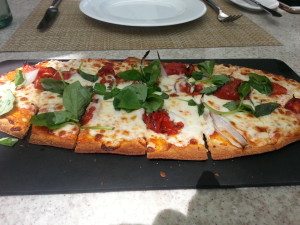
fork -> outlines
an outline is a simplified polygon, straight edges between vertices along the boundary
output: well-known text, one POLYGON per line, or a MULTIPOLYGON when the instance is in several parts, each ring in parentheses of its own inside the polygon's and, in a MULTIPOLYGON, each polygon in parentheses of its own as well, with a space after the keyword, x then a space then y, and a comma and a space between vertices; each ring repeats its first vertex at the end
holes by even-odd
POLYGON ((218 13, 218 17, 217 17, 220 22, 232 22, 238 19, 242 16, 241 14, 233 15, 229 15, 223 12, 219 6, 212 0, 203 0, 206 2, 213 8, 213 10, 217 12, 218 13))

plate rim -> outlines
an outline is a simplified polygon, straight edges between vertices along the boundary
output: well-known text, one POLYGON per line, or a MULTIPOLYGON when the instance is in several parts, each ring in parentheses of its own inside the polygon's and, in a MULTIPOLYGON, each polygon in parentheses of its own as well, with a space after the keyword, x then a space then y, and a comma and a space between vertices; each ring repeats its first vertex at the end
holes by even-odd
MULTIPOLYGON (((152 23, 145 23, 141 22, 134 24, 127 22, 114 21, 110 19, 105 19, 95 16, 90 13, 88 13, 84 5, 93 1, 95 0, 82 0, 81 2, 80 0, 79 8, 82 13, 90 18, 97 20, 101 22, 117 25, 127 26, 132 27, 159 27, 175 25, 182 24, 193 21, 205 15, 207 11, 207 8, 203 1, 197 0, 191 0, 189 1, 193 1, 198 4, 200 4, 198 5, 204 9, 196 16, 192 17, 191 17, 186 20, 184 20, 173 22, 152 23)), ((179 0, 184 3, 186 2, 183 0, 179 0)), ((106 1, 104 0, 99 0, 102 1, 106 1)), ((188 9, 185 11, 189 11, 188 9)))

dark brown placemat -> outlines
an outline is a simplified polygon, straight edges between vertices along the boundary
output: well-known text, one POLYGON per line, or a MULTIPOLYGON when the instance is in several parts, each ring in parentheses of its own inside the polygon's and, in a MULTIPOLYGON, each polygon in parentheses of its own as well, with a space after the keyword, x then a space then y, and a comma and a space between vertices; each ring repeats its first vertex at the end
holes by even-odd
MULTIPOLYGON (((163 27, 156 27, 148 28, 120 26, 97 21, 86 16, 79 10, 79 0, 64 0, 59 7, 60 14, 52 27, 44 33, 39 32, 36 27, 48 6, 51 4, 51 0, 43 0, 2 48, 1 51, 70 51, 93 50, 149 49, 167 49, 196 48, 229 47, 262 46, 282 45, 277 40, 261 28, 244 16, 238 20, 232 23, 221 23, 216 18, 216 14, 208 5, 206 14, 202 17, 194 21, 185 24, 163 27)), ((241 13, 229 3, 224 1, 216 0, 224 9, 227 13, 241 13)))

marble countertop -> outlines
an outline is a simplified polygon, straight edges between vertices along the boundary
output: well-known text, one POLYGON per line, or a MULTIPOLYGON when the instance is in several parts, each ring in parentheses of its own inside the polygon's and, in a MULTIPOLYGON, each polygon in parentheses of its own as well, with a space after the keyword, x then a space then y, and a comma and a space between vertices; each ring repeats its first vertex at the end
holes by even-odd
MULTIPOLYGON (((286 187, 247 188, 212 190, 180 190, 146 191, 115 192, 101 193, 47 195, 17 196, 0 196, 0 224, 68 224, 72 225, 79 224, 151 224, 156 225, 173 224, 300 224, 300 187, 294 186, 286 187)), ((274 18, 264 13, 251 12, 240 9, 242 13, 279 40, 284 45, 280 46, 231 48, 174 49, 160 50, 160 55, 164 58, 271 58, 283 60, 296 72, 300 75, 300 15, 293 15, 282 11, 283 18, 274 18)), ((0 61, 11 59, 32 59, 41 57, 56 58, 98 57, 115 58, 124 58, 128 56, 142 56, 145 50, 121 51, 110 51, 54 52, 0 52, 0 61)), ((14 18, 12 24, 8 27, 0 30, 0 46, 11 36, 38 3, 40 0, 8 0, 14 18)))

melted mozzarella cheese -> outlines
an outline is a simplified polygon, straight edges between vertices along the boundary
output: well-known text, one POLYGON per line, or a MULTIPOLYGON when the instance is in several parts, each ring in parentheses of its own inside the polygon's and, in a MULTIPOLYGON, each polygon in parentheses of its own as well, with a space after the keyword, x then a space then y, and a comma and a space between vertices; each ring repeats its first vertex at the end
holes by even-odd
POLYGON ((21 108, 30 109, 34 108, 39 105, 40 93, 40 91, 36 89, 35 89, 33 84, 28 84, 30 85, 18 87, 15 93, 17 105, 17 107, 21 108))
POLYGON ((73 134, 73 135, 77 133, 78 129, 77 125, 73 124, 67 124, 61 128, 54 130, 53 133, 58 136, 63 136, 62 133, 67 134, 73 134))
POLYGON ((63 100, 59 95, 59 94, 47 91, 43 91, 40 95, 40 100, 38 103, 39 110, 39 114, 42 113, 49 112, 60 111, 64 110, 63 104, 63 100))
MULTIPOLYGON (((80 76, 81 75, 77 73, 73 75, 68 79, 65 81, 69 83, 75 83, 73 82, 79 81, 82 86, 93 86, 94 83, 90 81, 84 79, 80 76)), ((98 82, 97 80, 96 82, 98 82)))
POLYGON ((181 75, 173 75, 169 76, 161 76, 160 78, 160 82, 159 86, 162 90, 163 91, 167 93, 172 93, 176 92, 175 87, 174 87, 177 80, 183 78, 183 76, 181 75))
POLYGON ((138 110, 128 113, 123 110, 116 111, 113 106, 113 102, 110 100, 105 100, 100 96, 96 95, 100 102, 96 103, 90 103, 96 108, 91 119, 86 126, 99 126, 112 127, 114 130, 99 130, 89 129, 89 133, 93 136, 99 134, 103 135, 102 139, 105 143, 109 143, 110 146, 117 146, 121 141, 126 140, 132 140, 144 137, 146 132, 146 126, 143 121, 142 118, 144 111, 143 109, 138 110))

